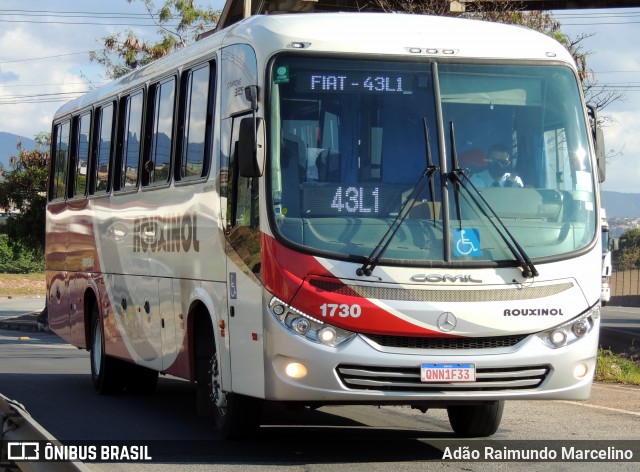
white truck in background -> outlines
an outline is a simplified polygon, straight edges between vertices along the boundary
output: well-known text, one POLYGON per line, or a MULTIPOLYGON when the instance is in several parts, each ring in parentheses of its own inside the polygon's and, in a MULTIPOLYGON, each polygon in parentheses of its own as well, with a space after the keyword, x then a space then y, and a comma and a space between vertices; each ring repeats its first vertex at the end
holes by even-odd
POLYGON ((601 208, 602 254, 602 266, 601 305, 606 306, 611 297, 611 293, 610 280, 612 272, 612 251, 617 249, 617 244, 618 242, 616 238, 610 238, 609 227, 606 215, 605 209, 601 208))

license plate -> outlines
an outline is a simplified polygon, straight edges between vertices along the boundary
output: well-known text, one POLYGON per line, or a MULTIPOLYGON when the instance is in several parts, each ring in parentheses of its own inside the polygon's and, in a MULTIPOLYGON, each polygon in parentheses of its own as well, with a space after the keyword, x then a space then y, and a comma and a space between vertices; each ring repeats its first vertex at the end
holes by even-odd
POLYGON ((444 383, 467 382, 474 382, 476 379, 475 364, 470 363, 462 364, 431 364, 427 363, 421 365, 421 382, 434 383, 439 382, 444 383))

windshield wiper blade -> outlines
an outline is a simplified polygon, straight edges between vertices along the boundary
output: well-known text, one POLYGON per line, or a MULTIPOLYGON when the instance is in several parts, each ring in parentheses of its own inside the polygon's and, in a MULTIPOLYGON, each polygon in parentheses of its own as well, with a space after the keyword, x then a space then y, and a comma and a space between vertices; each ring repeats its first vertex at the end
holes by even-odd
MULTIPOLYGON (((440 168, 434 165, 430 148, 429 131, 426 117, 424 120, 425 141, 427 160, 427 165, 414 185, 411 194, 403 203, 399 211, 391 225, 361 267, 356 270, 357 276, 370 276, 402 224, 408 215, 417 197, 428 183, 432 182, 433 177, 440 168)), ((432 201, 434 191, 431 184, 432 201)))
POLYGON ((455 185, 463 188, 469 195, 471 199, 480 210, 484 216, 488 219, 514 256, 522 269, 522 274, 524 278, 538 277, 539 273, 531 260, 525 251, 493 208, 460 166, 458 161, 455 143, 454 125, 452 121, 450 124, 453 169, 449 174, 449 178, 453 181, 455 185))
POLYGON ((362 266, 355 271, 358 276, 370 276, 372 272, 379 262, 381 257, 388 247, 391 241, 408 215, 416 198, 422 191, 427 183, 431 181, 433 177, 439 168, 438 166, 427 166, 414 186, 411 194, 402 205, 399 212, 387 231, 362 266))

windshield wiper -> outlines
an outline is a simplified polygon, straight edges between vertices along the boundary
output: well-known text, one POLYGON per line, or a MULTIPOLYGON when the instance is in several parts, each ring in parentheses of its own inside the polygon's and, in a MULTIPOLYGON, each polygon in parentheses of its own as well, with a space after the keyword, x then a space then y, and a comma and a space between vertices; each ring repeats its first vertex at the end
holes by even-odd
POLYGON ((433 201, 434 188, 432 181, 433 177, 439 169, 439 166, 434 166, 430 146, 429 132, 426 117, 424 123, 427 165, 414 185, 411 194, 403 203, 393 222, 388 229, 362 266, 355 271, 358 276, 370 276, 402 224, 408 215, 417 197, 422 191, 427 183, 431 183, 431 197, 433 201))
MULTIPOLYGON (((449 177, 458 189, 458 185, 466 191, 471 199, 480 210, 484 216, 488 219, 514 256, 522 269, 522 274, 524 278, 537 277, 539 274, 533 263, 525 251, 511 232, 482 194, 460 166, 458 161, 455 143, 454 122, 450 122, 450 133, 453 170, 449 173, 449 177)), ((458 199, 458 217, 461 221, 459 201, 458 199)))

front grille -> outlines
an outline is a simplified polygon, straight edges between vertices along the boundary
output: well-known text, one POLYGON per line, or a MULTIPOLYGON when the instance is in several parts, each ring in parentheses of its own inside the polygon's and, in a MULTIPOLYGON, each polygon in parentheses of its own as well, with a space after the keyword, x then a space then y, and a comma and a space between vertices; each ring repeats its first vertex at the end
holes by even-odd
POLYGON ((353 365, 339 365, 336 369, 338 375, 345 387, 354 390, 369 390, 395 392, 473 392, 523 390, 535 389, 542 384, 551 369, 546 365, 503 368, 476 368, 476 382, 428 383, 420 382, 420 367, 392 367, 353 365))
POLYGON ((484 302, 529 300, 548 297, 570 290, 574 285, 570 282, 532 287, 512 286, 505 288, 473 289, 466 287, 460 287, 425 285, 419 288, 394 287, 371 285, 349 285, 330 280, 318 279, 310 279, 310 285, 322 291, 348 296, 357 296, 370 299, 429 302, 484 302))
POLYGON ((515 345, 527 337, 525 334, 505 336, 453 338, 445 337, 440 338, 424 337, 391 336, 385 335, 367 334, 362 336, 369 339, 381 346, 395 348, 420 349, 485 349, 510 347, 515 345))

